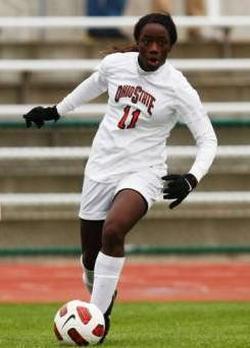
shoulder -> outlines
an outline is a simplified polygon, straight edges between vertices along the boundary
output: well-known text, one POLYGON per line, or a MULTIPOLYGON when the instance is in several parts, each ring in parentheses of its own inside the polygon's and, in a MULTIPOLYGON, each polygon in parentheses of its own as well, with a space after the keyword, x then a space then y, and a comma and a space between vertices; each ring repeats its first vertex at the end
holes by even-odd
POLYGON ((104 64, 114 66, 112 65, 116 64, 128 63, 128 61, 134 60, 138 53, 134 52, 128 52, 124 53, 116 52, 117 53, 113 53, 109 54, 103 58, 102 63, 104 64))
POLYGON ((176 87, 180 87, 187 86, 187 85, 191 86, 187 79, 180 70, 176 69, 172 64, 168 63, 168 66, 170 77, 172 81, 176 87))
POLYGON ((170 76, 171 82, 177 96, 180 95, 193 98, 192 97, 197 95, 197 91, 195 89, 181 71, 177 70, 173 65, 169 64, 170 76))
POLYGON ((108 55, 104 57, 100 64, 97 68, 100 72, 106 75, 112 76, 114 72, 114 74, 121 73, 128 70, 129 69, 134 65, 133 62, 135 62, 137 57, 138 53, 134 52, 130 52, 122 53, 119 52, 117 53, 108 54, 108 55))

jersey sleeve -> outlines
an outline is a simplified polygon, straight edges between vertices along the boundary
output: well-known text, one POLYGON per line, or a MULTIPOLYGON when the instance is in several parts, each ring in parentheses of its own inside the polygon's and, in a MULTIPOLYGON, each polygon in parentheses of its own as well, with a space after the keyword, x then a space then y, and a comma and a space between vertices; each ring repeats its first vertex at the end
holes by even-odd
POLYGON ((105 57, 100 64, 96 67, 96 71, 88 78, 81 83, 69 94, 59 103, 57 105, 57 110, 60 115, 64 114, 75 109, 76 107, 80 106, 93 99, 100 95, 106 91, 108 87, 108 78, 107 80, 108 72, 108 66, 105 57))
POLYGON ((177 88, 176 95, 176 109, 179 121, 187 126, 191 132, 196 142, 197 150, 195 160, 189 172, 196 176, 198 182, 207 173, 215 157, 217 148, 217 139, 210 120, 201 102, 198 94, 194 88, 183 78, 182 85, 177 88))

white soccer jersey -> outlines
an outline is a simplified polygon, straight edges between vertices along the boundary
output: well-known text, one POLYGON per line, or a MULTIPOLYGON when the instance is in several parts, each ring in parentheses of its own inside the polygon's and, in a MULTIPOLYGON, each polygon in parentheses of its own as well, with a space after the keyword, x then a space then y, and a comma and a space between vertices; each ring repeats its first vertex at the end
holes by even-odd
POLYGON ((210 121, 201 103, 198 95, 183 75, 167 62, 154 72, 143 71, 138 64, 138 53, 134 52, 127 53, 114 53, 105 57, 95 72, 57 105, 58 114, 63 114, 107 91, 109 96, 106 112, 95 136, 86 168, 85 173, 94 180, 101 182, 113 181, 116 177, 124 173, 129 173, 154 166, 166 170, 166 161, 167 155, 166 140, 178 120, 185 123, 193 135, 197 145, 197 154, 192 167, 189 171, 199 180, 206 174, 215 156, 217 143, 215 134, 210 121))

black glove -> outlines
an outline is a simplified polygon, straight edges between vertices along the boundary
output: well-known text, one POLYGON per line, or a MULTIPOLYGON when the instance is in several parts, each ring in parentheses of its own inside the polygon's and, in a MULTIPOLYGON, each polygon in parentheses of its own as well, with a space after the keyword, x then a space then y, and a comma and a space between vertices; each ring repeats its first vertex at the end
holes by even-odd
POLYGON ((25 120, 27 128, 29 128, 32 126, 32 122, 39 128, 40 128, 44 125, 45 121, 53 120, 56 121, 60 118, 60 116, 57 111, 56 106, 50 107, 43 107, 39 106, 30 110, 27 114, 23 115, 23 117, 25 120))
POLYGON ((163 198, 166 199, 175 199, 169 206, 170 209, 172 209, 181 203, 192 190, 196 187, 198 182, 194 175, 189 173, 188 174, 182 175, 167 175, 161 178, 165 181, 167 181, 167 186, 163 188, 163 198))

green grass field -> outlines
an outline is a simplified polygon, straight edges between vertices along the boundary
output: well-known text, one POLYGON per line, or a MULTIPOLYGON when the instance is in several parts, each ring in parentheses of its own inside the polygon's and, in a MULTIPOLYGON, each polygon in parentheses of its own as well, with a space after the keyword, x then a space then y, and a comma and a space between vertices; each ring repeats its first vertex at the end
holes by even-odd
MULTIPOLYGON (((117 304, 113 312, 112 328, 104 347, 132 348, 137 347, 144 348, 148 347, 173 348, 250 348, 250 302, 246 303, 179 303, 163 303, 117 304)), ((53 317, 60 304, 36 304, 24 305, 0 304, 0 348, 38 348, 61 347, 65 346, 58 343, 55 338, 52 329, 53 317)))

